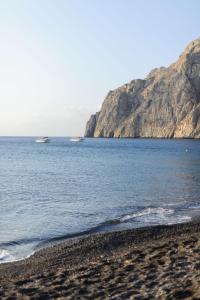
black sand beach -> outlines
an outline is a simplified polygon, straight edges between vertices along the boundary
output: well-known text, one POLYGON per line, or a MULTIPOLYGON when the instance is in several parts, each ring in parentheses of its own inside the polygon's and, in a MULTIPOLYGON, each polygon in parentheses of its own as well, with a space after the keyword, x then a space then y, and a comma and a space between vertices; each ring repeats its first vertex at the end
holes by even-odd
POLYGON ((198 220, 189 223, 165 226, 160 226, 93 235, 82 238, 70 240, 39 251, 29 258, 18 262, 2 264, 0 266, 0 299, 200 299, 200 221, 198 220))

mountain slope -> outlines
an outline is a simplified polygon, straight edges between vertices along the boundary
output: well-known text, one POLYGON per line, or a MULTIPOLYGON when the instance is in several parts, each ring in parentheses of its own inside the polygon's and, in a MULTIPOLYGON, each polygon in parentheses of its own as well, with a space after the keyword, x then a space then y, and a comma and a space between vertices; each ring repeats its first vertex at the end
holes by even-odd
POLYGON ((164 67, 152 70, 144 80, 138 79, 109 92, 105 99, 99 112, 91 116, 86 126, 85 137, 134 137, 189 138, 200 138, 200 39, 197 39, 188 45, 183 54, 179 57, 178 61, 167 68, 164 67))

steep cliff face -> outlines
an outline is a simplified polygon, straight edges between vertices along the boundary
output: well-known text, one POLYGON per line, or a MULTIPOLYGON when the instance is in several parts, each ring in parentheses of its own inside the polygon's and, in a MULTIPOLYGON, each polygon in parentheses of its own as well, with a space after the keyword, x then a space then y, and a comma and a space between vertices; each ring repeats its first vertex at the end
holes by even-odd
POLYGON ((86 137, 143 137, 186 138, 200 138, 200 38, 190 43, 176 63, 172 64, 167 68, 164 67, 152 70, 144 80, 137 79, 114 90, 109 92, 104 101, 101 110, 90 118, 87 124, 85 134, 86 137))

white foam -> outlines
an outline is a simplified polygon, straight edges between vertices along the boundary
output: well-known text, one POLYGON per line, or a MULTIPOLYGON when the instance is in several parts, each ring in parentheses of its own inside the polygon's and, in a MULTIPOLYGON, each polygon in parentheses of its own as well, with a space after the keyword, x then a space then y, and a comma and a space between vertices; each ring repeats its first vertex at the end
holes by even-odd
POLYGON ((187 222, 192 220, 192 217, 190 216, 184 215, 182 216, 178 215, 177 218, 176 223, 180 223, 187 222))
POLYGON ((15 256, 8 251, 9 250, 3 249, 1 250, 0 248, 0 264, 5 263, 11 262, 18 261, 29 258, 31 256, 35 253, 34 251, 27 255, 22 257, 18 257, 17 255, 15 256))
POLYGON ((7 250, 4 249, 0 250, 0 263, 9 262, 13 261, 15 260, 14 256, 7 250))
POLYGON ((174 209, 168 208, 159 207, 155 208, 151 207, 149 207, 140 211, 130 214, 125 215, 120 218, 119 219, 120 223, 127 222, 135 219, 135 220, 143 223, 148 225, 152 224, 156 225, 161 224, 169 225, 171 224, 184 223, 192 220, 192 217, 188 215, 176 214, 174 209))
POLYGON ((164 216, 172 215, 174 212, 174 210, 173 209, 169 209, 160 207, 156 208, 153 208, 149 207, 151 208, 146 208, 141 211, 126 215, 120 218, 120 222, 125 222, 132 219, 145 216, 153 215, 157 215, 162 218, 164 216))
POLYGON ((200 209, 200 204, 192 204, 194 205, 190 205, 189 208, 190 209, 200 209))

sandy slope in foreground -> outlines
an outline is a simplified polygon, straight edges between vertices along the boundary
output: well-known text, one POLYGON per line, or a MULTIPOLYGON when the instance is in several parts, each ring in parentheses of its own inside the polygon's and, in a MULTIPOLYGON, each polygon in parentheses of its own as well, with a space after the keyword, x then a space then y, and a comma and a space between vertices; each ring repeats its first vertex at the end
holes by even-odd
POLYGON ((14 263, 0 265, 0 299, 123 299, 200 299, 200 222, 196 221, 191 223, 167 226, 161 226, 103 234, 94 235, 61 243, 55 246, 39 251, 29 259, 14 263))

